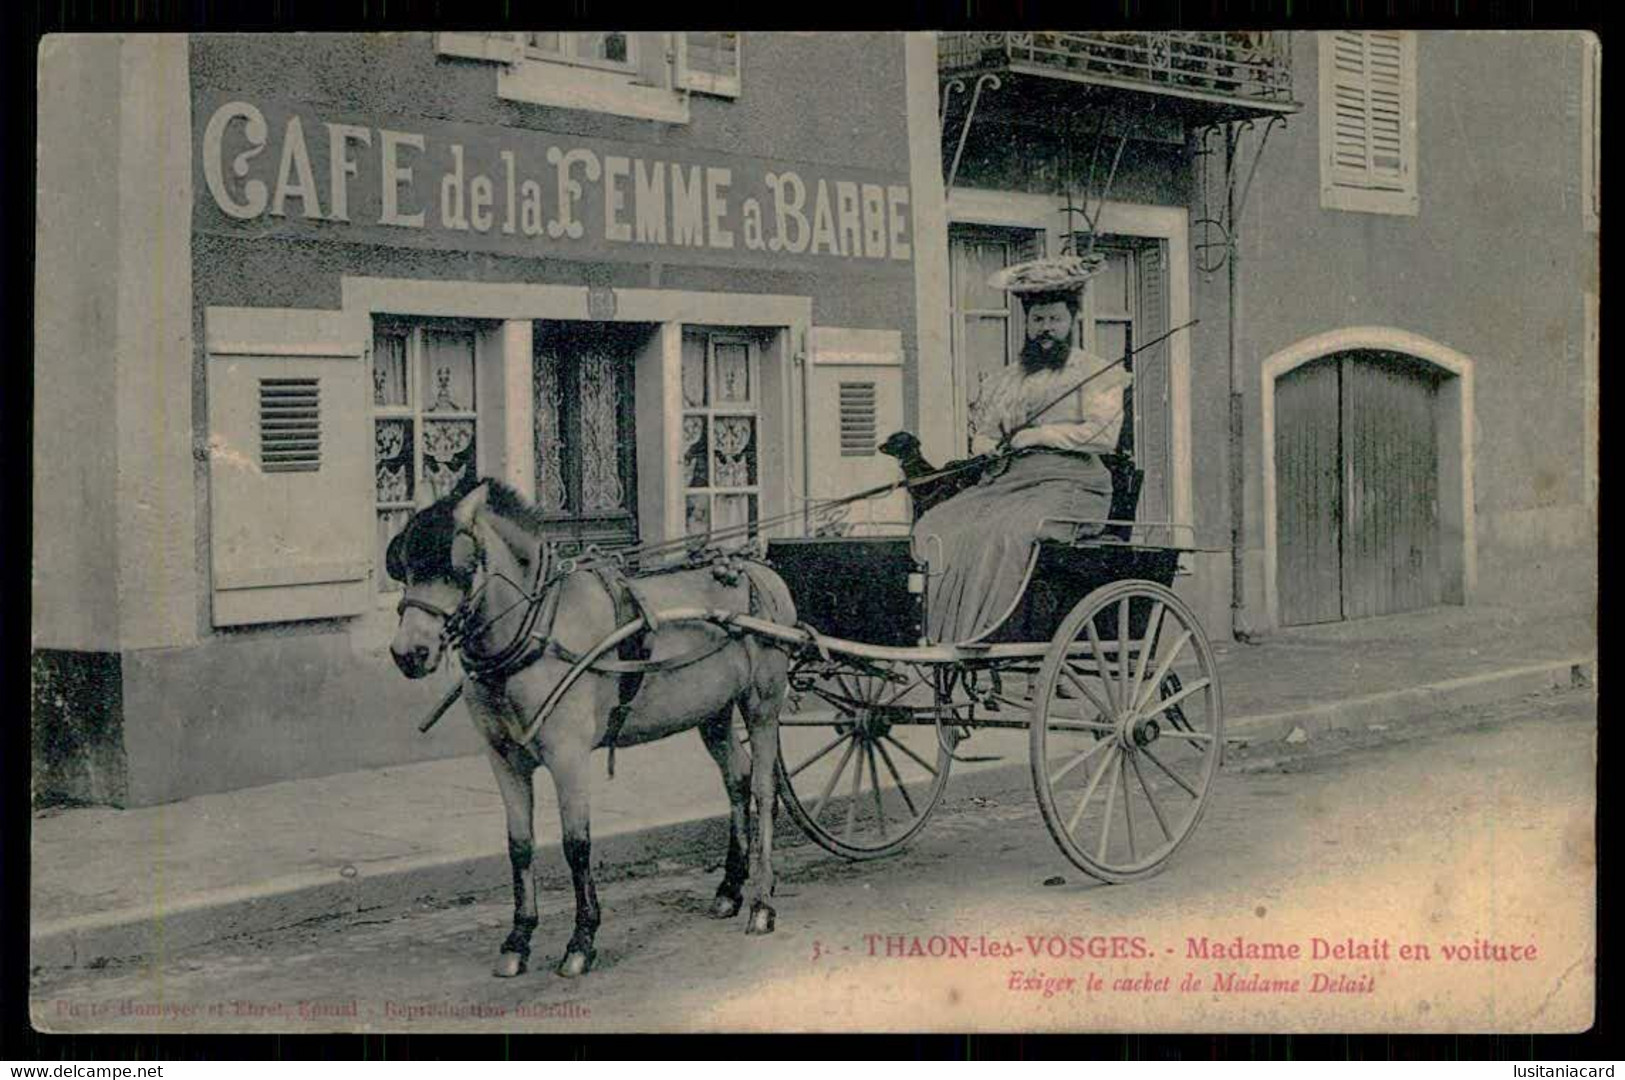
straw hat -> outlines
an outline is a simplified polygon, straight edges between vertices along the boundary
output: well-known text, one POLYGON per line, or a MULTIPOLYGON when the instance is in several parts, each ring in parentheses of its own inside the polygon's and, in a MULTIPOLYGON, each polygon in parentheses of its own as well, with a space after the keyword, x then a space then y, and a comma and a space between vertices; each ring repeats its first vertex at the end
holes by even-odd
POLYGON ((1036 295, 1075 293, 1104 266, 1106 259, 1104 253, 1091 253, 1086 255, 1070 255, 1047 257, 1013 265, 999 271, 990 277, 988 282, 991 287, 1013 293, 1027 300, 1036 295))

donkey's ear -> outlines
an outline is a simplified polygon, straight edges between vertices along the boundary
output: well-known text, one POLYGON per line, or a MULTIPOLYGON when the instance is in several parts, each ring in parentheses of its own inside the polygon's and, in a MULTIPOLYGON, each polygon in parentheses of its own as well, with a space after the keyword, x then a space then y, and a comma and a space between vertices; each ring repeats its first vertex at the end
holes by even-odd
POLYGON ((459 501, 453 512, 453 518, 458 526, 465 529, 472 526, 476 514, 485 506, 489 492, 488 482, 480 480, 474 488, 459 501))
POLYGON ((449 561, 453 571, 461 575, 472 574, 479 562, 480 552, 478 542, 472 533, 460 529, 454 536, 449 553, 449 561))
POLYGON ((389 577, 404 584, 406 583, 405 548, 405 529, 391 539, 386 551, 385 569, 389 577))

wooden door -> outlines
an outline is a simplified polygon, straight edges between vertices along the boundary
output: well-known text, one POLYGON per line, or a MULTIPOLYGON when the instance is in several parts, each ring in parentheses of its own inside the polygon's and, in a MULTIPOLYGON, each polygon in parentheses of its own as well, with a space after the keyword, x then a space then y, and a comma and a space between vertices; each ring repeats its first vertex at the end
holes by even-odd
POLYGON ((1344 618, 1358 618, 1436 606, 1444 600, 1439 554, 1437 432, 1436 428, 1437 376, 1425 365, 1396 354, 1361 352, 1341 356, 1341 419, 1344 468, 1342 589, 1344 618))
POLYGON ((1283 626, 1337 621, 1343 617, 1341 596, 1342 490, 1340 432, 1340 361, 1334 356, 1313 361, 1282 376, 1275 386, 1275 441, 1277 492, 1277 564, 1279 616, 1283 626))
POLYGON ((1395 613, 1438 605, 1444 601, 1444 580, 1439 552, 1437 427, 1438 375, 1431 367, 1398 354, 1358 351, 1316 360, 1283 376, 1276 385, 1277 575, 1280 620, 1283 625, 1299 625, 1395 613))
POLYGON ((568 554, 590 544, 613 548, 635 544, 638 539, 635 430, 634 425, 634 362, 637 350, 652 330, 635 324, 548 321, 535 323, 532 388, 534 405, 535 501, 548 517, 546 532, 568 554))

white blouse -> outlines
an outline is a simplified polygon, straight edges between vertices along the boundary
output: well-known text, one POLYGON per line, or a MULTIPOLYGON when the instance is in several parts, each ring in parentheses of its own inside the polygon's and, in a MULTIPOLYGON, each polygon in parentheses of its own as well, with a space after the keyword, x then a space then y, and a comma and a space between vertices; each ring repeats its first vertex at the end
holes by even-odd
MULTIPOLYGON (((1075 347, 1063 367, 1027 375, 1019 362, 1012 363, 985 384, 971 415, 971 452, 978 454, 990 452, 1009 434, 1023 427, 1037 412, 1110 362, 1075 347)), ((1123 421, 1123 391, 1133 380, 1120 364, 1091 381, 1078 392, 1070 394, 1033 419, 1022 444, 1101 454, 1114 452, 1123 421)))

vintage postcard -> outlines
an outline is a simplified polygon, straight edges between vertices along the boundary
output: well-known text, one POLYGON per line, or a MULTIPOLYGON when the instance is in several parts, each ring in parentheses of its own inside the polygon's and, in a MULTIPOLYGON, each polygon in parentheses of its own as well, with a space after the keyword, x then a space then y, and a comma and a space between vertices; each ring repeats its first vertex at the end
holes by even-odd
POLYGON ((507 32, 49 35, 40 43, 33 522, 32 1023, 47 1032, 646 1031, 1578 1032, 1594 1022, 1601 44, 1592 34, 1375 31, 507 32))

